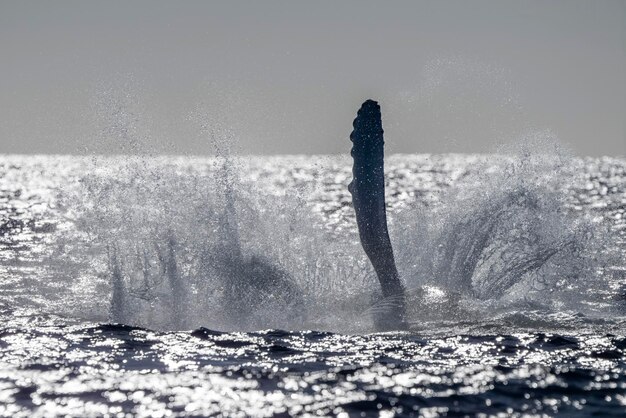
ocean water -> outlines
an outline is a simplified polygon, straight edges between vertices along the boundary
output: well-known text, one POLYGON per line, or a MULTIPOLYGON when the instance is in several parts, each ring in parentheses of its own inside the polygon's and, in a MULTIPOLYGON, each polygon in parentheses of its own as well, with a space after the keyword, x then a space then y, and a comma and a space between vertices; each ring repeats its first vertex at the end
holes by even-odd
POLYGON ((407 331, 376 332, 373 319, 389 306, 359 245, 347 184, 351 181, 351 159, 337 156, 222 157, 218 158, 144 157, 0 156, 0 416, 95 416, 625 416, 626 404, 626 160, 622 158, 576 158, 553 152, 519 152, 511 155, 392 155, 386 163, 388 217, 398 268, 407 289, 407 331))

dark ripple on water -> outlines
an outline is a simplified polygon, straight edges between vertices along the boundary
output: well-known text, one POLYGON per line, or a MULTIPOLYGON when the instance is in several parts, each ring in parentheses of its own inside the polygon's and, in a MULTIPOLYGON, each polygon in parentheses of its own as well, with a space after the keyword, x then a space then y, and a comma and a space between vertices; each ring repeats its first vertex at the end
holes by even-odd
MULTIPOLYGON (((56 233, 63 223, 49 216, 48 205, 60 184, 75 181, 83 163, 75 159, 3 157, 0 167, 0 285, 3 293, 0 299, 0 416, 210 416, 366 415, 371 416, 543 416, 624 416, 626 405, 626 341, 623 321, 618 318, 591 319, 575 314, 535 312, 511 312, 480 323, 458 321, 420 324, 414 333, 344 335, 327 332, 270 330, 248 333, 227 333, 201 328, 191 332, 158 332, 136 327, 97 324, 48 314, 57 284, 46 282, 38 262, 48 237, 56 233)), ((327 159, 320 165, 302 157, 252 161, 249 182, 265 177, 269 188, 296 188, 315 183, 311 196, 317 207, 338 230, 351 215, 346 187, 350 177, 349 166, 343 159, 327 159)), ((416 199, 425 206, 437 204, 438 192, 463 179, 470 167, 484 164, 483 157, 397 156, 390 165, 388 194, 391 211, 408 199, 416 199)), ((587 159, 585 180, 568 191, 570 209, 594 213, 610 221, 618 236, 614 250, 624 251, 626 197, 624 160, 615 159, 587 159)), ((614 266, 613 275, 623 278, 623 266, 614 266)))
POLYGON ((97 416, 129 411, 142 416, 171 415, 273 416, 282 414, 343 415, 357 412, 422 416, 492 414, 563 414, 567 416, 622 416, 626 402, 626 338, 612 335, 560 335, 540 333, 524 333, 492 335, 455 335, 434 337, 415 334, 344 335, 312 331, 293 332, 270 330, 251 333, 224 333, 202 328, 192 332, 162 333, 121 325, 80 325, 49 327, 33 327, 14 323, 0 334, 1 355, 0 394, 3 416, 20 416, 83 415, 97 416))

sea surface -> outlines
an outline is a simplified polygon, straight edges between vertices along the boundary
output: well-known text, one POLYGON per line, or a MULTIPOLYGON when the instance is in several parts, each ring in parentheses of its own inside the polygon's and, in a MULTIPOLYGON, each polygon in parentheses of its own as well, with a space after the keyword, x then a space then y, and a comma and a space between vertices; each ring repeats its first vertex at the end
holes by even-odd
POLYGON ((384 309, 375 277, 360 249, 347 185, 351 178, 351 159, 337 156, 280 156, 248 158, 0 156, 0 417, 313 416, 515 416, 626 416, 626 158, 452 155, 391 155, 386 162, 388 214, 399 268, 408 291, 409 330, 376 332, 371 316, 384 309), (250 268, 234 270, 226 257, 235 247, 250 268), (235 291, 227 290, 224 278, 242 284, 235 291))

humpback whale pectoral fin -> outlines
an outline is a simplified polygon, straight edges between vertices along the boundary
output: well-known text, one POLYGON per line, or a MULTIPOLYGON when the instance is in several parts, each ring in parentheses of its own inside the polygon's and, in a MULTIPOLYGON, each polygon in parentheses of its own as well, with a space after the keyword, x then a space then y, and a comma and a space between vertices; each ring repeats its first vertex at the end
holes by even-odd
POLYGON ((376 317, 377 326, 384 329, 396 329, 405 327, 405 317, 404 289, 396 267, 392 247, 387 228, 384 188, 384 144, 381 113, 379 104, 371 99, 363 103, 353 123, 354 129, 350 136, 353 146, 351 150, 353 161, 353 179, 348 187, 352 197, 362 247, 373 266, 379 280, 383 296, 397 301, 385 315, 376 317))

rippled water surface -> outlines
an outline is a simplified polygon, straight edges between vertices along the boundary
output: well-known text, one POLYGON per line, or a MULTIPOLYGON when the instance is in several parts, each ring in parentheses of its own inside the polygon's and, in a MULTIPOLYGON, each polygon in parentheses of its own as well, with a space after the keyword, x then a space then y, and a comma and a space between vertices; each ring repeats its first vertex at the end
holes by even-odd
MULTIPOLYGON (((0 156, 0 416, 17 416, 344 416, 624 416, 626 409, 626 213, 626 162, 622 159, 567 159, 557 173, 550 170, 550 199, 529 200, 526 192, 515 194, 514 204, 494 207, 484 202, 525 189, 524 181, 497 183, 509 161, 503 157, 447 155, 392 156, 387 163, 387 194, 392 233, 400 270, 410 292, 410 330, 375 334, 370 315, 378 309, 376 283, 358 247, 347 185, 351 177, 348 157, 258 157, 232 163, 238 173, 235 188, 248 194, 234 202, 240 216, 237 239, 287 272, 301 291, 284 310, 274 308, 284 302, 270 296, 257 296, 273 309, 249 308, 256 300, 225 299, 218 284, 202 288, 197 278, 230 271, 200 269, 191 248, 211 239, 197 226, 212 221, 189 196, 204 196, 202 187, 193 183, 220 165, 209 159, 162 158, 138 164, 150 172, 166 173, 154 183, 133 180, 138 172, 122 170, 129 162, 117 157, 98 161, 76 157, 0 156), (501 283, 519 272, 505 267, 527 262, 487 244, 467 286, 437 286, 438 280, 452 282, 452 269, 443 277, 423 277, 427 272, 443 272, 440 260, 427 269, 420 267, 436 254, 445 254, 450 242, 422 248, 417 237, 444 237, 463 231, 451 241, 464 241, 468 234, 491 238, 470 223, 447 223, 422 214, 441 213, 442 219, 489 219, 503 212, 508 230, 554 225, 553 202, 561 202, 571 222, 584 217, 592 226, 576 229, 572 234, 549 233, 558 245, 557 258, 506 288, 501 283), (160 226, 176 239, 176 277, 171 262, 162 262, 165 278, 180 277, 185 289, 156 279, 163 253, 160 226), (125 291, 115 303, 115 280, 111 281, 111 245, 98 247, 99 239, 109 244, 112 235, 123 270, 125 291), (141 238, 155 236, 136 262, 120 251, 144 245, 119 232, 127 226, 147 225, 149 230, 132 229, 141 238), (570 271, 578 258, 595 265, 578 276, 570 271), (177 202, 139 212, 136 208, 156 199, 177 202), (92 172, 103 166, 108 169, 99 176, 112 181, 92 183, 92 172), (113 236, 111 226, 94 223, 122 219, 113 236), (570 236, 585 241, 570 251, 570 236), (109 324, 115 315, 131 325, 109 324), (252 229, 264 238, 250 238, 252 229), (106 202, 92 196, 118 199, 106 202), (488 194, 502 188, 507 193, 488 194)), ((544 244, 513 242, 510 253, 544 244)), ((498 237, 496 248, 509 241, 498 237)))

